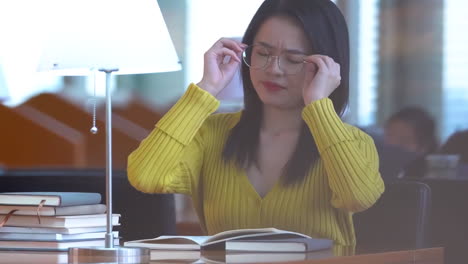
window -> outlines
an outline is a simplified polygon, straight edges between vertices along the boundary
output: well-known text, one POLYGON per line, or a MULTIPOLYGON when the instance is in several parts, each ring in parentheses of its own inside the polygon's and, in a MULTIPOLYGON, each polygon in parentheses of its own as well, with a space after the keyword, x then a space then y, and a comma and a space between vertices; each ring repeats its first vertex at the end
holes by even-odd
POLYGON ((239 0, 234 2, 230 1, 210 0, 199 0, 195 1, 187 1, 187 41, 186 45, 187 49, 187 63, 186 76, 187 84, 191 82, 197 82, 201 79, 203 72, 203 55, 208 48, 217 40, 222 37, 228 37, 239 38, 243 36, 244 32, 255 12, 264 0, 239 0))
POLYGON ((468 51, 466 47, 468 44, 468 37, 464 32, 468 26, 468 22, 465 11, 468 7, 468 3, 463 0, 452 0, 445 1, 444 18, 444 40, 443 61, 444 65, 442 94, 443 96, 443 116, 441 133, 444 140, 454 132, 461 129, 468 129, 468 82, 467 78, 468 70, 468 51))
POLYGON ((379 20, 378 5, 378 0, 360 0, 359 11, 359 16, 360 22, 358 28, 359 32, 358 33, 358 54, 357 87, 351 87, 358 90, 357 107, 357 123, 361 126, 367 126, 372 125, 375 123, 377 107, 377 74, 378 68, 377 64, 378 52, 378 24, 379 20))

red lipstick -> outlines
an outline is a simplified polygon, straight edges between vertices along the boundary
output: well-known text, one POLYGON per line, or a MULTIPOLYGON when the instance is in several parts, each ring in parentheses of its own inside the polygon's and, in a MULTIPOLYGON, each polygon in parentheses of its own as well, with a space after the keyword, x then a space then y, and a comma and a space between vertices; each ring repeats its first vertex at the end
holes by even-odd
POLYGON ((262 82, 262 84, 267 90, 271 92, 275 92, 285 89, 284 87, 278 84, 273 82, 265 81, 266 82, 262 82))

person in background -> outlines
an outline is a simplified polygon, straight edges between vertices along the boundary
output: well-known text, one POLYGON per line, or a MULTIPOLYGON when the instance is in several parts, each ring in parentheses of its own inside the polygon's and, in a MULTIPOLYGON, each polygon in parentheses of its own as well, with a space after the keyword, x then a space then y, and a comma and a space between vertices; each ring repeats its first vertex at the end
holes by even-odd
POLYGON ((436 126, 433 117, 427 112, 421 108, 413 106, 406 107, 395 113, 387 120, 384 129, 384 139, 385 143, 399 147, 405 150, 423 155, 430 153, 436 150, 438 145, 436 133, 436 126))
POLYGON ((186 92, 169 112, 163 116, 151 133, 128 158, 128 180, 135 188, 146 193, 183 193, 191 196, 203 230, 209 235, 232 229, 272 227, 299 232, 313 237, 332 239, 336 245, 352 246, 356 243, 352 217, 354 212, 362 211, 372 206, 384 191, 384 184, 379 173, 377 153, 372 139, 359 129, 343 122, 340 118, 348 102, 349 86, 349 44, 347 27, 344 17, 331 0, 265 0, 252 19, 241 42, 226 38, 219 39, 204 55, 204 73, 200 83, 190 84, 186 92), (221 103, 215 97, 231 80, 240 65, 244 91, 244 109, 236 113, 213 114, 221 103))
POLYGON ((410 106, 402 109, 391 116, 387 121, 384 128, 384 141, 386 144, 398 147, 405 151, 415 153, 416 157, 402 168, 397 178, 402 178, 406 177, 417 178, 423 177, 426 169, 425 158, 428 154, 435 152, 437 150, 438 144, 436 133, 436 127, 435 122, 432 116, 422 108, 414 106, 410 106))

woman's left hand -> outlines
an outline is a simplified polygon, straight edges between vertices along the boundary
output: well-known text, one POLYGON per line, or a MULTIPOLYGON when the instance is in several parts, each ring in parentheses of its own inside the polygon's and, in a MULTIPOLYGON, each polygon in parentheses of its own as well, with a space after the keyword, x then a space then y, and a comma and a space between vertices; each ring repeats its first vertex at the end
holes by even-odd
POLYGON ((328 56, 315 54, 317 55, 312 55, 305 58, 306 63, 305 65, 305 81, 303 87, 303 97, 305 105, 307 105, 317 100, 328 97, 341 83, 340 65, 328 56))

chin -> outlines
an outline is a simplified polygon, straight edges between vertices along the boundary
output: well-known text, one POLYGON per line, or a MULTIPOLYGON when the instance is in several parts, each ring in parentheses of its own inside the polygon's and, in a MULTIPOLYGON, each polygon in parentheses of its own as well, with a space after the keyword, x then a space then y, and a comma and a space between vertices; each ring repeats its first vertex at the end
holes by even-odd
POLYGON ((257 93, 260 99, 265 106, 286 110, 289 109, 303 108, 304 107, 303 103, 302 98, 301 98, 297 100, 293 100, 290 95, 281 94, 277 94, 271 93, 267 91, 258 91, 257 89, 257 93))

